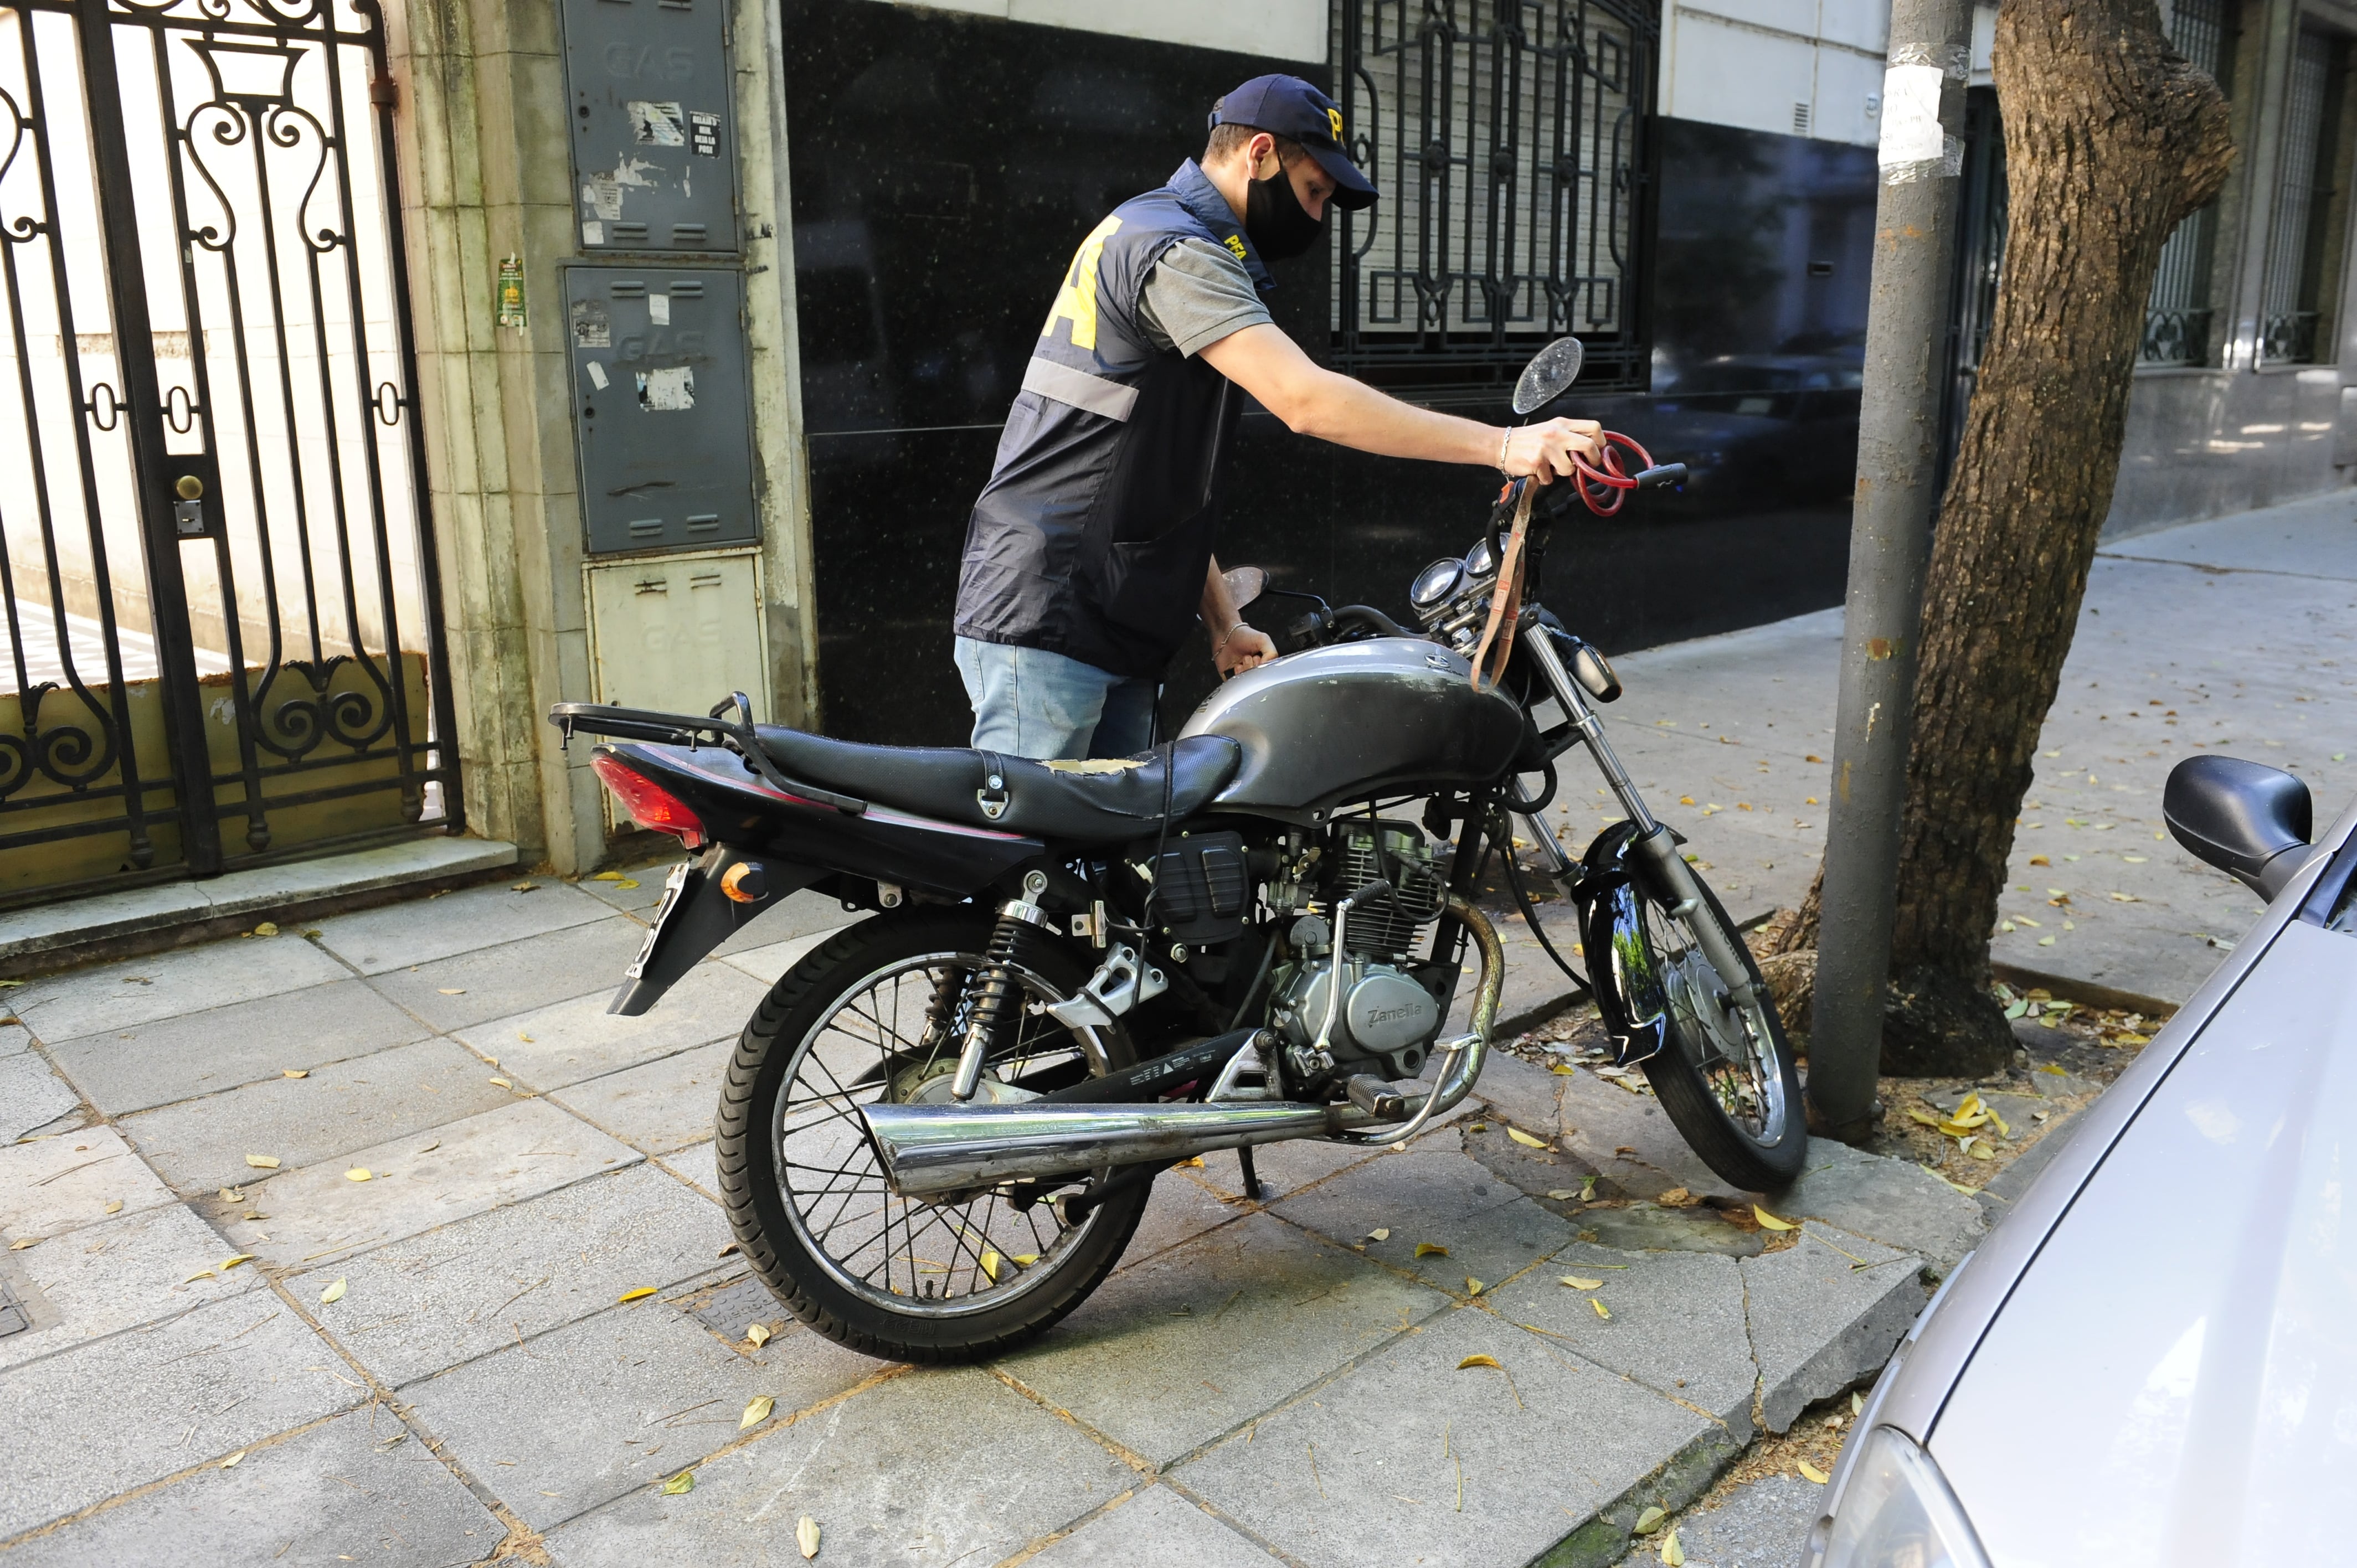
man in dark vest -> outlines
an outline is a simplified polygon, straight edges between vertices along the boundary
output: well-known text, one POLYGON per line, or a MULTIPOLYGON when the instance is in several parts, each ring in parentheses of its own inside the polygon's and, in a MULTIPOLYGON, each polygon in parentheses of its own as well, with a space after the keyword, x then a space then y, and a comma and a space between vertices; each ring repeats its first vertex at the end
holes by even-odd
POLYGON ((1274 323, 1261 298, 1272 285, 1265 265, 1306 252, 1323 240, 1326 208, 1364 209, 1378 199, 1374 186, 1347 156, 1340 107, 1304 80, 1277 74, 1251 80, 1219 102, 1203 159, 1183 163, 1166 186, 1125 202, 1085 237, 1065 274, 1004 430, 993 475, 974 506, 963 554, 955 655, 975 716, 974 746, 1031 758, 1130 757, 1148 747, 1158 681, 1200 615, 1222 677, 1275 656, 1272 642, 1240 618, 1211 553, 1224 447, 1248 394, 1294 431, 1379 455, 1483 466, 1548 483, 1596 451, 1596 423, 1558 419, 1511 430, 1413 406, 1315 364, 1274 323))

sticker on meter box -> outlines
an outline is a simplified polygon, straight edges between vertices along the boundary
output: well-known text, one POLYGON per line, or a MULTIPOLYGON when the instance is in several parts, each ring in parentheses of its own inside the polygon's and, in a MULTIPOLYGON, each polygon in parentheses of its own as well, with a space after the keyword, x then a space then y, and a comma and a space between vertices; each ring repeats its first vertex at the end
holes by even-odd
POLYGON ((677 147, 685 145, 685 119, 681 103, 641 101, 629 101, 624 107, 636 144, 677 147))
POLYGON ((705 112, 689 112, 687 115, 692 152, 697 156, 718 157, 720 116, 716 113, 705 112))
POLYGON ((673 412, 691 410, 694 405, 694 383, 692 367, 683 366, 654 369, 635 373, 640 408, 649 412, 673 412))

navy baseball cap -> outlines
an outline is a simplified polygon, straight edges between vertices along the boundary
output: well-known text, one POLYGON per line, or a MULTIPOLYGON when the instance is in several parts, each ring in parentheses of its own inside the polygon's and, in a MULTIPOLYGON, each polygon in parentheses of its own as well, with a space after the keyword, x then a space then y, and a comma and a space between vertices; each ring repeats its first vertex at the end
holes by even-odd
POLYGON ((1379 197, 1376 188, 1351 159, 1345 145, 1346 128, 1340 108, 1331 98, 1303 79, 1283 73, 1253 78, 1222 98, 1211 112, 1211 125, 1237 124, 1286 137, 1301 145, 1337 183, 1331 204, 1353 210, 1372 206, 1379 197))

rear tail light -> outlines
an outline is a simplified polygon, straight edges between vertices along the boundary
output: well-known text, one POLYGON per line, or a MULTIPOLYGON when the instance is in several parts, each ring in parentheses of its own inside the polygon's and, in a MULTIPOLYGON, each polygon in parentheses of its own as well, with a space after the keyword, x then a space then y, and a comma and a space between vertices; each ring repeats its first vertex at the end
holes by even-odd
POLYGON ((690 808, 652 780, 632 769, 612 754, 594 756, 591 766, 606 787, 612 791, 629 816, 643 828, 678 837, 690 851, 700 848, 705 836, 703 823, 690 808))

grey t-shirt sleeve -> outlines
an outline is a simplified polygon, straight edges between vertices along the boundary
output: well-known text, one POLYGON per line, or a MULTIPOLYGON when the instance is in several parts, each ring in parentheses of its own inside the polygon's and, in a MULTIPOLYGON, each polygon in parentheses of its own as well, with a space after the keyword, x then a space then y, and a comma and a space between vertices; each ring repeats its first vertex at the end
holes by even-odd
POLYGON ((1147 276, 1139 303, 1139 321, 1157 348, 1174 348, 1189 358, 1237 331, 1272 319, 1241 260, 1211 242, 1189 238, 1166 250, 1147 276))

